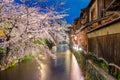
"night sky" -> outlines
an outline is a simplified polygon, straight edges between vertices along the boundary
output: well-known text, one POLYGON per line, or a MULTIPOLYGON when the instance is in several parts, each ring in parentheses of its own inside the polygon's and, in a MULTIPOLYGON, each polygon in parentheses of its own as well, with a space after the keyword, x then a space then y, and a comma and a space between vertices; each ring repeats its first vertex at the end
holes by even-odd
POLYGON ((67 0, 66 6, 70 8, 70 10, 66 12, 70 15, 67 17, 66 16, 66 21, 71 24, 72 24, 73 20, 79 16, 80 15, 80 11, 81 9, 86 7, 88 4, 90 0, 67 0))
MULTIPOLYGON (((81 9, 86 7, 88 4, 90 0, 58 0, 58 5, 60 1, 64 1, 65 3, 63 6, 59 6, 62 8, 60 9, 57 9, 57 11, 61 12, 61 9, 68 9, 66 11, 66 13, 70 16, 68 16, 63 19, 67 21, 67 23, 72 24, 73 20, 79 16, 80 15, 80 11, 81 9)), ((39 3, 37 4, 38 8, 40 6, 41 7, 42 5, 43 9, 46 5, 48 7, 55 4, 55 0, 46 0, 48 1, 44 0, 43 1, 45 2, 39 3)), ((15 3, 22 3, 18 0, 15 0, 15 3)), ((29 1, 38 1, 36 0, 26 0, 29 1)), ((26 3, 29 4, 29 2, 26 3)), ((33 6, 34 6, 34 5, 33 4, 33 6)))

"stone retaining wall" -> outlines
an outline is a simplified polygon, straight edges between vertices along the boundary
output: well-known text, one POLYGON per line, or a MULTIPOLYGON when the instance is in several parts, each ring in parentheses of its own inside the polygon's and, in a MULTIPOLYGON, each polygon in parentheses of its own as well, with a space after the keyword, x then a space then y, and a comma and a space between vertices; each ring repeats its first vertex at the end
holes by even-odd
POLYGON ((82 68, 85 78, 85 80, 118 80, 116 79, 110 75, 105 71, 101 68, 97 66, 97 65, 92 62, 92 60, 90 60, 86 59, 85 55, 81 53, 75 52, 72 53, 75 55, 75 56, 78 62, 80 67, 82 68))

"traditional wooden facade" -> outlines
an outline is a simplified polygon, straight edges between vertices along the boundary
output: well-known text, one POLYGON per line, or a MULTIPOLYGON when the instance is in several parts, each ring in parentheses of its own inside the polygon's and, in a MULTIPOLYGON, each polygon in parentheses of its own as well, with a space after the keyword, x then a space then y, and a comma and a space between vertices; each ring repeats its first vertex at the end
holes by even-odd
POLYGON ((79 38, 79 44, 82 45, 86 52, 90 52, 96 55, 97 57, 105 59, 109 64, 113 63, 117 66, 120 66, 120 1, 118 0, 91 0, 88 6, 84 9, 82 9, 79 17, 75 23, 77 28, 74 29, 75 33, 79 38))

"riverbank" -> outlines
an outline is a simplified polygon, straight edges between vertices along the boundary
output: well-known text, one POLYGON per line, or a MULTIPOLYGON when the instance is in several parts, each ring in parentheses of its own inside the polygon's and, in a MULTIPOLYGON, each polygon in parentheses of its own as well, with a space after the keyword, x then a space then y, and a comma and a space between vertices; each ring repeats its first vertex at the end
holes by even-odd
POLYGON ((0 54, 0 71, 5 70, 5 69, 13 67, 17 64, 30 59, 34 57, 36 57, 40 54, 45 54, 45 55, 47 54, 53 56, 51 50, 52 46, 55 45, 53 42, 46 39, 34 39, 30 40, 31 42, 31 44, 28 44, 26 41, 26 44, 22 42, 20 43, 19 44, 24 47, 20 48, 18 47, 20 46, 14 47, 14 45, 13 45, 9 47, 10 49, 8 53, 7 54, 6 47, 5 48, 5 49, 0 50, 1 51, 0 54))
POLYGON ((14 54, 13 56, 13 54, 6 56, 4 56, 1 60, 0 71, 4 70, 8 68, 14 67, 15 65, 24 61, 26 61, 32 59, 34 57, 35 57, 41 53, 40 49, 38 48, 34 49, 31 49, 32 52, 24 54, 14 54))
POLYGON ((103 61, 102 63, 96 61, 98 60, 94 58, 96 57, 93 57, 93 56, 86 54, 75 51, 72 51, 76 58, 79 64, 79 67, 82 68, 85 78, 85 80, 118 80, 116 79, 108 73, 108 69, 103 61))

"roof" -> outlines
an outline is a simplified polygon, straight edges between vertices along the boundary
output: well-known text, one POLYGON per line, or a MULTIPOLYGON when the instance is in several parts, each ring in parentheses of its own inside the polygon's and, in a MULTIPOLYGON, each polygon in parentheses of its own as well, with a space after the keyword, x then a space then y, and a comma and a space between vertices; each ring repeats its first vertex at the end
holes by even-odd
POLYGON ((81 17, 86 11, 87 13, 88 7, 81 9, 80 16, 81 17))
POLYGON ((90 2, 88 6, 87 7, 93 6, 91 5, 96 1, 94 0, 90 0, 90 2))
POLYGON ((74 27, 70 26, 69 25, 68 29, 72 29, 74 27))
POLYGON ((79 20, 79 16, 78 18, 74 19, 74 21, 78 21, 79 20))

